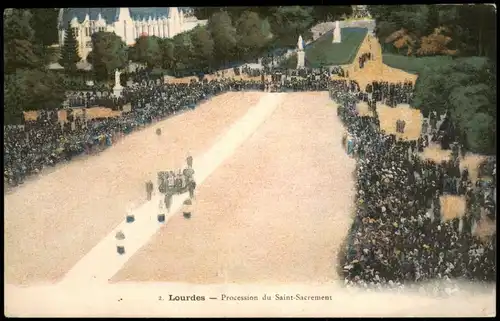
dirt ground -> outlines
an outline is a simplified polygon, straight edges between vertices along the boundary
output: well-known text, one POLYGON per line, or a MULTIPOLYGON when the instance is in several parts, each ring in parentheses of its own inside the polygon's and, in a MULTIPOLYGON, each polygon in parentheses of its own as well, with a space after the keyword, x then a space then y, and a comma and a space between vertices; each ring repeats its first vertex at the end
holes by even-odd
MULTIPOLYGON (((382 59, 382 53, 380 45, 374 37, 367 35, 360 48, 357 55, 352 64, 343 66, 349 73, 349 78, 356 80, 363 91, 366 87, 366 85, 375 81, 385 81, 392 83, 410 81, 415 83, 418 76, 384 65, 382 59), (365 63, 364 69, 359 69, 358 57, 369 52, 372 54, 373 59, 365 63)), ((388 134, 394 134, 399 138, 406 140, 417 140, 420 134, 423 117, 419 111, 415 109, 411 109, 408 105, 402 105, 392 108, 381 104, 377 104, 377 111, 379 114, 381 127, 388 134), (399 119, 406 121, 405 133, 401 134, 396 132, 396 121, 399 119)), ((367 104, 362 102, 357 107, 359 115, 374 116, 369 110, 367 104)))
POLYGON ((348 70, 350 78, 355 79, 363 90, 365 89, 367 84, 376 81, 399 82, 410 81, 415 83, 417 79, 418 75, 411 74, 399 69, 393 68, 383 64, 381 47, 377 39, 372 36, 367 35, 359 50, 357 55, 352 64, 344 67, 348 70), (374 58, 366 63, 363 69, 360 69, 358 59, 360 55, 370 52, 374 58))
MULTIPOLYGON (((121 115, 121 111, 114 111, 110 108, 100 107, 93 107, 87 109, 87 119, 102 118, 113 117, 117 117, 121 115)), ((38 111, 27 111, 29 112, 24 112, 24 116, 25 120, 36 120, 38 115, 38 111)), ((66 110, 58 110, 58 117, 60 122, 65 122, 67 118, 67 114, 66 110)), ((81 117, 83 114, 83 108, 73 108, 73 115, 81 117)))
POLYGON ((477 223, 476 231, 475 229, 474 234, 478 237, 483 241, 487 241, 492 238, 491 237, 492 235, 496 233, 496 221, 492 220, 485 215, 482 215, 477 223))
MULTIPOLYGON (((473 184, 478 180, 479 176, 478 170, 481 163, 485 160, 486 156, 470 153, 466 153, 465 157, 460 157, 460 170, 463 171, 466 167, 469 172, 469 176, 473 184)), ((443 161, 447 161, 451 159, 451 150, 442 150, 440 146, 436 144, 431 144, 423 150, 425 151, 419 154, 422 159, 428 159, 433 161, 437 163, 441 163, 443 161)))
POLYGON ((189 151, 194 157, 208 149, 227 127, 245 114, 249 107, 257 103, 263 93, 229 93, 217 97, 199 106, 196 110, 173 117, 125 138, 109 149, 96 156, 73 162, 37 180, 27 183, 4 197, 4 253, 6 262, 4 276, 5 282, 12 284, 30 284, 40 282, 49 282, 58 280, 85 254, 125 218, 126 209, 138 205, 145 200, 145 180, 150 177, 159 170, 174 169, 185 163, 185 158, 189 151), (158 137, 155 133, 156 128, 162 128, 163 135, 158 137))
POLYGON ((360 116, 367 116, 374 117, 372 110, 371 112, 368 105, 366 102, 360 101, 356 106, 356 108, 360 116))
POLYGON ((112 282, 129 281, 167 281, 210 284, 219 283, 259 283, 272 284, 296 282, 321 283, 337 278, 335 265, 336 255, 352 221, 350 215, 353 202, 353 186, 352 173, 356 163, 344 153, 338 139, 344 130, 326 93, 294 93, 287 96, 271 117, 224 163, 202 184, 197 192, 197 204, 191 220, 184 219, 180 213, 175 213, 166 226, 113 277, 112 282))
POLYGON ((401 138, 405 140, 417 140, 420 135, 422 125, 423 117, 419 110, 406 107, 402 107, 398 106, 394 108, 381 104, 377 104, 377 111, 379 115, 381 129, 385 131, 387 135, 394 134, 398 139, 401 138), (406 122, 404 134, 396 132, 396 122, 398 119, 403 120, 406 122))
POLYGON ((440 198, 441 214, 445 220, 449 220, 460 217, 464 216, 466 207, 466 202, 464 196, 450 195, 441 195, 440 198))
MULTIPOLYGON (((377 104, 377 111, 379 114, 380 126, 382 130, 384 130, 387 135, 394 134, 398 139, 400 138, 404 140, 416 140, 419 138, 422 126, 423 117, 419 110, 410 108, 404 105, 399 105, 394 108, 381 104, 377 104), (404 120, 406 123, 404 133, 398 133, 396 130, 396 120, 404 120)), ((367 116, 374 117, 374 114, 369 109, 368 104, 364 102, 359 102, 356 107, 358 112, 361 116, 367 116)), ((437 152, 433 150, 430 150, 424 155, 427 156, 437 152)))
MULTIPOLYGON (((466 206, 466 200, 464 196, 448 195, 440 195, 441 214, 446 221, 465 216, 466 206)), ((482 214, 478 222, 477 223, 477 227, 473 234, 483 241, 487 241, 496 231, 496 222, 489 219, 486 215, 482 214)))
MULTIPOLYGON (((208 81, 220 79, 229 78, 229 77, 236 80, 248 80, 261 81, 261 76, 256 77, 252 77, 245 75, 247 74, 242 74, 239 76, 235 75, 233 70, 232 69, 230 70, 226 70, 225 76, 224 77, 218 76, 214 74, 205 74, 204 78, 208 80, 208 81)), ((198 81, 198 77, 190 76, 192 77, 188 77, 178 78, 170 77, 165 79, 165 83, 170 84, 175 84, 184 83, 188 84, 192 81, 190 80, 194 80, 198 81)), ((271 80, 271 76, 266 76, 266 80, 271 80)))
POLYGON ((430 143, 428 147, 424 149, 423 153, 419 153, 419 155, 423 160, 428 159, 433 161, 437 163, 441 163, 442 161, 446 161, 450 159, 451 155, 451 150, 445 150, 441 149, 440 145, 432 143, 430 143))

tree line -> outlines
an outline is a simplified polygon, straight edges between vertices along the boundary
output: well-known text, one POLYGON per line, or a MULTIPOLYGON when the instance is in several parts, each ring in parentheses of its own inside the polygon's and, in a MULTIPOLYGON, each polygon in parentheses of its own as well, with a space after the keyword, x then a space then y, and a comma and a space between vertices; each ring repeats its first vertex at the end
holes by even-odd
POLYGON ((99 32, 92 35, 92 50, 86 59, 93 67, 91 74, 82 77, 82 72, 77 70, 76 65, 81 59, 78 50, 78 44, 72 28, 67 27, 64 44, 59 50, 59 62, 64 68, 64 72, 47 71, 47 66, 50 62, 54 53, 50 45, 58 42, 57 20, 59 8, 37 9, 9 9, 4 11, 4 69, 5 73, 4 92, 4 119, 9 123, 18 123, 22 119, 24 110, 59 109, 65 98, 65 91, 70 84, 84 83, 83 78, 103 82, 112 80, 114 71, 126 67, 130 61, 145 65, 149 69, 159 68, 173 75, 182 76, 211 71, 254 60, 267 54, 278 48, 295 47, 299 34, 305 39, 311 38, 310 28, 320 22, 339 19, 352 13, 351 6, 283 6, 279 7, 199 7, 194 9, 195 15, 201 20, 209 19, 207 23, 169 39, 147 36, 138 38, 134 46, 128 47, 115 33, 99 32))
POLYGON ((52 34, 44 34, 35 27, 45 24, 50 17, 51 10, 56 13, 56 9, 40 9, 33 14, 30 10, 22 9, 9 9, 4 11, 4 121, 8 124, 20 123, 23 118, 22 110, 53 109, 59 109, 64 99, 65 90, 61 76, 47 70, 46 66, 50 59, 51 52, 47 45, 58 39, 56 26, 57 16, 55 14, 54 26, 52 34))
MULTIPOLYGON (((98 32, 92 36, 93 49, 87 61, 93 65, 98 79, 110 77, 116 68, 122 68, 130 61, 143 64, 150 68, 160 68, 178 76, 200 72, 208 72, 240 63, 249 62, 278 48, 295 47, 299 34, 306 39, 311 37, 309 30, 316 23, 338 18, 352 13, 351 6, 324 6, 320 7, 285 6, 281 7, 199 7, 194 9, 195 15, 201 20, 208 20, 207 25, 200 25, 189 31, 181 33, 170 39, 151 36, 140 36, 133 47, 127 47, 114 33, 98 32)), ((68 27, 65 44, 62 50, 61 65, 72 71, 79 59, 74 34, 68 27)))
POLYGON ((392 6, 372 5, 367 7, 376 22, 376 34, 380 42, 384 44, 386 50, 406 48, 399 54, 415 56, 443 56, 442 60, 437 59, 434 64, 426 66, 419 74, 415 87, 415 92, 412 107, 418 108, 426 115, 435 110, 439 115, 449 112, 448 135, 462 143, 469 151, 485 154, 496 154, 496 10, 492 5, 476 4, 467 5, 404 5, 392 6))
POLYGON ((432 47, 427 50, 420 51, 421 55, 434 55, 440 52, 443 45, 454 51, 456 56, 483 56, 496 60, 496 9, 493 5, 479 4, 455 5, 445 4, 443 5, 369 5, 368 9, 371 15, 376 21, 376 27, 375 32, 381 43, 389 42, 385 49, 391 51, 397 46, 396 41, 406 36, 406 41, 400 41, 406 47, 411 47, 413 54, 418 55, 418 49, 425 47, 432 47))

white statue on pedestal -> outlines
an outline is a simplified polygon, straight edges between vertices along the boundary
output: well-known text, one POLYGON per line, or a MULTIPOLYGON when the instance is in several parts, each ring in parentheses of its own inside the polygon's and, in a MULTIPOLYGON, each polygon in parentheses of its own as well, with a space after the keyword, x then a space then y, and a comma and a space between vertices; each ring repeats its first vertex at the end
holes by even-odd
POLYGON ((340 22, 338 21, 335 22, 335 27, 333 33, 333 38, 332 43, 340 43, 341 41, 341 33, 340 22))
POLYGON ((120 73, 117 68, 117 70, 115 70, 115 84, 114 88, 118 88, 121 87, 120 81, 120 77, 121 73, 120 73))
POLYGON ((302 36, 299 36, 299 40, 297 42, 297 69, 299 69, 304 68, 305 64, 306 53, 304 52, 304 48, 303 43, 302 36))
POLYGON ((115 85, 113 89, 114 95, 114 96, 119 97, 123 94, 122 93, 123 88, 120 83, 120 78, 121 72, 118 71, 118 68, 115 72, 115 85))
POLYGON ((297 57, 297 69, 299 69, 304 68, 305 64, 305 53, 303 49, 303 39, 301 35, 300 35, 298 39, 297 48, 298 46, 297 57))
POLYGON ((299 35, 297 46, 299 51, 302 51, 303 49, 303 39, 301 35, 299 35))

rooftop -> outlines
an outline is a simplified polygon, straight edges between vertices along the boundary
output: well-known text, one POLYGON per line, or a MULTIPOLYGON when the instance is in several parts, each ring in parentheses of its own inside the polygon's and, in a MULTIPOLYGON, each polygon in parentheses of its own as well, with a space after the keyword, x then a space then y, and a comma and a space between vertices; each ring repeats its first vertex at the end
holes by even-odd
MULTIPOLYGON (((90 20, 97 20, 99 12, 104 20, 105 19, 108 24, 114 22, 118 19, 119 9, 121 8, 67 8, 63 9, 62 24, 63 29, 75 16, 80 24, 84 20, 87 13, 89 16, 90 20)), ((168 17, 169 9, 168 7, 137 7, 135 8, 129 8, 131 18, 134 20, 142 20, 143 18, 147 20, 151 16, 152 18, 159 17, 168 17)), ((188 9, 187 7, 179 7, 178 9, 184 11, 188 9)))

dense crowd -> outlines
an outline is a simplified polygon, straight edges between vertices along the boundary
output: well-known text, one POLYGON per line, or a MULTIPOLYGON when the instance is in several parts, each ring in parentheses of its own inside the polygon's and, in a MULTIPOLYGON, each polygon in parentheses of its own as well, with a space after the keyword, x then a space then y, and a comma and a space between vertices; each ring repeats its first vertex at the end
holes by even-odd
POLYGON ((128 134, 137 128, 141 128, 154 121, 195 106, 200 101, 221 93, 232 90, 263 90, 264 86, 261 82, 251 81, 237 81, 228 79, 213 81, 194 82, 190 84, 174 84, 164 85, 152 80, 143 79, 140 83, 124 89, 123 96, 119 101, 121 106, 126 103, 131 105, 131 112, 123 113, 120 117, 108 118, 87 119, 85 113, 78 115, 69 114, 65 122, 60 121, 56 111, 48 112, 42 111, 36 121, 26 121, 23 126, 4 127, 4 181, 11 186, 16 186, 23 183, 26 177, 38 173, 45 167, 52 167, 63 161, 70 161, 73 157, 83 154, 94 154, 110 146, 124 135, 128 134))
POLYGON ((347 75, 343 68, 339 66, 333 66, 329 68, 331 76, 332 75, 336 75, 340 77, 347 77, 347 75))
POLYGON ((139 127, 195 106, 201 101, 215 95, 229 91, 256 90, 289 91, 330 90, 331 96, 339 105, 338 112, 346 127, 352 141, 350 153, 357 158, 357 187, 355 220, 350 231, 343 265, 346 282, 378 286, 423 280, 459 278, 482 280, 494 280, 496 273, 495 257, 496 235, 485 241, 473 236, 479 220, 486 216, 496 220, 496 161, 490 161, 481 168, 482 176, 492 176, 491 181, 479 180, 474 183, 468 172, 460 169, 460 147, 451 141, 453 160, 439 164, 420 158, 418 154, 431 141, 443 136, 447 128, 437 127, 436 115, 430 116, 418 141, 398 141, 394 135, 387 135, 381 130, 377 112, 374 117, 358 116, 355 105, 361 101, 369 102, 372 107, 381 102, 390 105, 411 102, 413 88, 411 83, 390 84, 386 82, 373 82, 363 91, 355 80, 330 80, 328 70, 318 72, 306 72, 306 77, 286 76, 275 82, 249 81, 229 79, 194 81, 189 84, 163 84, 145 79, 124 90, 122 100, 131 104, 132 110, 119 117, 89 120, 69 114, 67 123, 59 122, 56 112, 42 112, 37 121, 25 123, 23 127, 5 128, 4 143, 4 178, 10 185, 21 184, 26 176, 39 172, 44 168, 83 153, 93 153, 112 145, 117 139, 139 127), (445 221, 442 216, 440 197, 449 194, 466 196, 466 214, 462 217, 445 221))
MULTIPOLYGON (((494 161, 488 163, 482 175, 494 177, 490 182, 479 180, 474 185, 467 170, 460 171, 460 160, 458 148, 454 144, 452 161, 437 164, 428 160, 422 160, 418 155, 423 140, 409 142, 399 140, 393 135, 386 135, 381 131, 378 117, 358 116, 355 106, 363 95, 355 84, 339 81, 331 92, 332 97, 340 104, 339 115, 346 125, 354 146, 352 153, 357 158, 357 187, 355 220, 349 233, 343 265, 346 284, 360 284, 366 287, 381 287, 434 279, 462 279, 488 281, 494 280, 496 276, 495 254, 496 250, 496 233, 492 239, 481 240, 473 235, 479 220, 484 215, 495 220, 496 206, 493 196, 496 192, 496 166, 494 161), (440 196, 452 194, 466 196, 466 212, 463 217, 446 220, 442 218, 440 196)), ((389 95, 388 100, 399 100, 408 95, 403 88, 411 88, 400 84, 399 98, 389 95)))
POLYGON ((124 88, 121 98, 114 98, 110 93, 96 92, 69 92, 71 105, 83 105, 87 107, 95 105, 120 109, 126 104, 130 105, 132 111, 122 113, 121 117, 88 119, 86 113, 75 115, 71 114, 72 109, 67 109, 68 115, 66 121, 60 121, 56 111, 41 112, 37 120, 25 122, 24 126, 6 127, 4 133, 4 181, 11 186, 22 184, 27 176, 39 173, 45 167, 51 167, 63 161, 68 161, 81 154, 93 154, 102 150, 111 145, 123 136, 154 121, 168 116, 189 108, 193 108, 201 101, 215 95, 229 91, 255 90, 286 91, 327 90, 329 81, 325 71, 320 75, 310 72, 303 78, 288 77, 281 83, 236 80, 228 78, 209 81, 194 81, 189 84, 163 84, 157 80, 150 80, 146 74, 139 74, 140 82, 124 88))
POLYGON ((115 97, 111 91, 99 91, 95 90, 93 91, 74 91, 67 93, 67 106, 71 108, 86 108, 97 107, 95 106, 110 108, 114 110, 120 109, 125 103, 124 99, 120 97, 115 97))
POLYGON ((409 81, 402 83, 396 83, 380 82, 376 81, 367 85, 363 94, 368 98, 368 96, 371 100, 376 101, 388 106, 393 107, 399 104, 411 104, 413 96, 413 84, 409 81))

